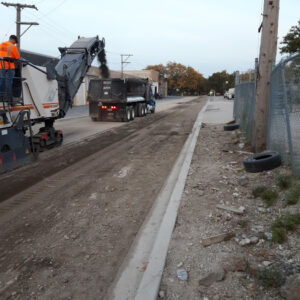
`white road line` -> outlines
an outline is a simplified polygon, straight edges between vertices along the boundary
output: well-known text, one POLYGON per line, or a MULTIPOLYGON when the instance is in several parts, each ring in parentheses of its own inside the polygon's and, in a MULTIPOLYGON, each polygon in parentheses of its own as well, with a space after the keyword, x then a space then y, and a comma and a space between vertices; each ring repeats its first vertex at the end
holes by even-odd
POLYGON ((195 147, 201 126, 204 112, 206 111, 209 101, 209 99, 205 105, 199 113, 192 130, 187 139, 173 168, 151 211, 140 230, 135 242, 123 264, 121 273, 116 280, 106 299, 123 300, 155 300, 157 296, 162 274, 164 267, 170 240, 174 228, 178 210, 195 147))

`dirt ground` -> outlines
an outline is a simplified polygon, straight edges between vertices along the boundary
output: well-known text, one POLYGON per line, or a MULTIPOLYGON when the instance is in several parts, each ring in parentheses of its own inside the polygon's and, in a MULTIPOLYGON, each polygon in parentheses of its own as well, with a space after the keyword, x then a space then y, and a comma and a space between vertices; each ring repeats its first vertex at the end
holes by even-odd
POLYGON ((242 168, 242 160, 249 155, 249 148, 244 145, 244 140, 234 132, 223 132, 223 126, 206 125, 201 129, 185 188, 175 227, 169 249, 160 289, 159 299, 179 300, 188 299, 192 300, 255 299, 282 299, 279 286, 267 288, 263 284, 273 283, 274 277, 269 282, 261 274, 271 274, 267 270, 274 270, 283 277, 282 285, 287 276, 300 273, 299 230, 288 234, 288 240, 281 245, 272 241, 270 237, 272 224, 276 217, 289 211, 294 213, 299 212, 299 205, 284 207, 283 201, 284 193, 278 189, 275 183, 278 173, 289 172, 283 167, 267 172, 253 174, 245 172, 242 168), (261 199, 252 197, 252 189, 260 185, 271 187, 280 193, 276 204, 268 208, 261 199), (227 240, 205 247, 203 246, 202 239, 218 235, 223 233, 232 233, 232 237, 227 240), (244 213, 238 214, 216 208, 218 204, 240 208, 244 213), (181 269, 189 274, 187 281, 178 279, 177 273, 181 269))
POLYGON ((180 105, 169 110, 143 118, 139 118, 129 124, 60 148, 55 151, 46 152, 33 164, 0 177, 1 192, 0 215, 0 299, 102 299, 118 271, 137 233, 166 179, 187 137, 200 110, 204 105, 206 97, 192 101, 187 105, 180 105))

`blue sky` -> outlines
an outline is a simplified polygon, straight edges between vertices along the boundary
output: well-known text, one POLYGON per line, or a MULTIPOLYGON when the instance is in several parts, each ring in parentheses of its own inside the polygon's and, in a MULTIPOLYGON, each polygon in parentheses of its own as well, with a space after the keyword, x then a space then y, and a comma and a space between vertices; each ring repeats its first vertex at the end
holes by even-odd
MULTIPOLYGON (((206 76, 225 69, 230 73, 236 70, 245 71, 253 66, 254 60, 258 55, 260 38, 257 32, 261 19, 263 0, 154 0, 150 1, 132 0, 114 0, 106 1, 88 0, 84 1, 74 0, 18 0, 22 3, 35 4, 40 10, 24 9, 22 13, 22 21, 37 21, 41 25, 33 27, 22 36, 22 48, 32 51, 55 56, 59 55, 57 48, 61 46, 68 46, 79 36, 91 36, 98 35, 106 39, 109 67, 115 70, 120 69, 120 53, 126 53, 133 54, 127 69, 141 69, 150 64, 166 63, 172 61, 191 66, 206 76)), ((279 25, 279 41, 300 18, 300 0, 281 0, 281 5, 279 25)), ((0 41, 6 40, 10 34, 15 33, 15 9, 0 5, 1 18, 0 35, 0 41)))

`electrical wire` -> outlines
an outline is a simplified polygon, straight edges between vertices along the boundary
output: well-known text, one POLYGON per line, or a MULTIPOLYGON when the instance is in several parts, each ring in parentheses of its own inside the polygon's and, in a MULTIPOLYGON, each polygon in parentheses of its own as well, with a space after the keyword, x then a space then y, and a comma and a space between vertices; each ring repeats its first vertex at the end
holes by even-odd
MULTIPOLYGON (((68 37, 72 42, 74 39, 75 38, 71 38, 69 33, 69 36, 67 36, 65 31, 60 27, 53 22, 50 23, 50 22, 45 19, 44 19, 40 21, 40 26, 42 26, 42 25, 46 27, 53 32, 54 31, 55 31, 61 36, 68 37)), ((33 14, 26 11, 26 13, 23 13, 24 15, 28 17, 28 12, 30 15, 30 16, 35 18, 37 17, 33 14)), ((38 17, 37 19, 39 20, 40 18, 38 17)), ((73 37, 73 32, 72 35, 73 37)))
POLYGON ((43 14, 43 17, 45 17, 51 14, 65 3, 67 0, 64 0, 62 1, 55 7, 49 11, 45 14, 43 14))

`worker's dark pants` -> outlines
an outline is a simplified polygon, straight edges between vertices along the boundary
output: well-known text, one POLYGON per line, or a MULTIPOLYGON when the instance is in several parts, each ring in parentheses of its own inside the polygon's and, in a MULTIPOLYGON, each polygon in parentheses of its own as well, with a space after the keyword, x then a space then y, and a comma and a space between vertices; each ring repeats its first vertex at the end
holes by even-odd
POLYGON ((12 96, 12 89, 13 79, 15 74, 15 70, 13 69, 4 70, 6 69, 0 69, 0 96, 8 96, 8 98, 11 98, 12 96))

